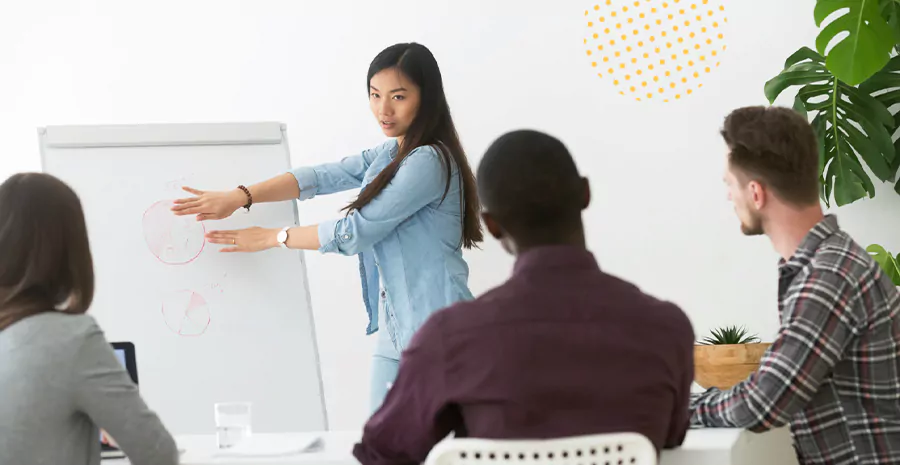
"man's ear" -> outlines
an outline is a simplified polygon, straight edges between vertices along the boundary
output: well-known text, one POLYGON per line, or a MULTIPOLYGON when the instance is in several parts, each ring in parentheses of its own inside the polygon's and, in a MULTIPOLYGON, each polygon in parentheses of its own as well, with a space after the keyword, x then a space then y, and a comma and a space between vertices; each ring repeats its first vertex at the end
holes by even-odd
POLYGON ((591 200, 591 192, 589 182, 586 177, 582 177, 583 189, 584 193, 583 196, 583 205, 581 209, 586 210, 590 204, 591 200))
POLYGON ((757 211, 763 209, 767 203, 769 194, 765 186, 755 181, 751 181, 748 186, 748 188, 750 195, 750 199, 757 211))
POLYGON ((484 223, 488 231, 495 239, 500 240, 505 236, 504 232, 497 222, 489 212, 482 212, 481 216, 484 223))

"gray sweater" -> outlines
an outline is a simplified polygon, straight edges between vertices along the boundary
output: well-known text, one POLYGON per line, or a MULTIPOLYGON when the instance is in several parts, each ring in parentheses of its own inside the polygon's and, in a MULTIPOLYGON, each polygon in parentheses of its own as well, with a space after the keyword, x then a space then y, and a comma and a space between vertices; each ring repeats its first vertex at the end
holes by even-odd
POLYGON ((155 413, 148 409, 127 373, 115 356, 109 343, 92 317, 49 312, 26 318, 0 332, 0 464, 31 465, 96 465, 100 463, 99 427, 105 429, 115 440, 134 465, 169 465, 178 463, 178 452, 174 441, 155 413))

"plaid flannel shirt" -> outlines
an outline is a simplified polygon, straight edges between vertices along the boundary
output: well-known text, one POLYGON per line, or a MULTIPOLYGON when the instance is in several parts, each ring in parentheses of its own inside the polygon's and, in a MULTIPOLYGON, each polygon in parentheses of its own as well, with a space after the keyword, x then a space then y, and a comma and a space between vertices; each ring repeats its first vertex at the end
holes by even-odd
POLYGON ((829 215, 812 229, 791 259, 779 261, 779 304, 781 327, 771 347, 762 358, 760 369, 726 392, 713 388, 692 398, 692 424, 715 427, 737 427, 759 432, 789 424, 800 464, 900 464, 900 318, 900 294, 870 255, 839 228, 836 218, 829 215))

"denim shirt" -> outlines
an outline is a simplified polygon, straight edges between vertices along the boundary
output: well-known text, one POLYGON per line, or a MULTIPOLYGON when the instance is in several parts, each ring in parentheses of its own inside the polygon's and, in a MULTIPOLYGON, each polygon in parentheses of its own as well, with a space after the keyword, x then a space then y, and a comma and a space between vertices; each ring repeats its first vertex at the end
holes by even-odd
MULTIPOLYGON (((450 187, 444 197, 448 170, 436 148, 424 146, 415 149, 404 159, 391 182, 366 206, 342 218, 321 223, 318 227, 320 252, 358 256, 363 296, 369 320, 366 334, 371 334, 378 330, 379 289, 383 285, 391 337, 398 351, 402 351, 417 330, 433 312, 459 301, 473 299, 468 284, 468 266, 462 256, 462 185, 457 167, 452 163, 450 187)), ((394 159, 398 152, 398 143, 393 139, 381 145, 337 162, 310 167, 302 167, 291 171, 297 180, 300 190, 299 200, 307 200, 316 196, 365 187, 394 159)))

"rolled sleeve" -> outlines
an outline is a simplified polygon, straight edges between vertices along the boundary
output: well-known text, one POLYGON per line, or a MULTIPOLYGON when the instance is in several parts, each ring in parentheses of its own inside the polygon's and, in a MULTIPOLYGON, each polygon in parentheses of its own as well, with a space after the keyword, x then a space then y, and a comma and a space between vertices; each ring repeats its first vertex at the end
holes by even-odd
POLYGON ((318 192, 318 186, 316 173, 314 169, 310 167, 302 167, 290 171, 296 179, 298 184, 300 194, 298 199, 302 201, 314 198, 318 192))
POLYGON ((299 200, 307 200, 319 195, 327 195, 361 187, 365 174, 373 162, 380 154, 389 152, 397 143, 390 141, 375 148, 364 150, 361 154, 344 157, 339 162, 327 163, 310 167, 301 167, 289 171, 296 179, 300 191, 299 200))
MULTIPOLYGON (((320 246, 319 252, 323 253, 332 253, 337 252, 337 237, 336 228, 339 221, 336 219, 323 222, 318 225, 318 234, 320 246)), ((347 240, 351 239, 347 236, 347 240)))

